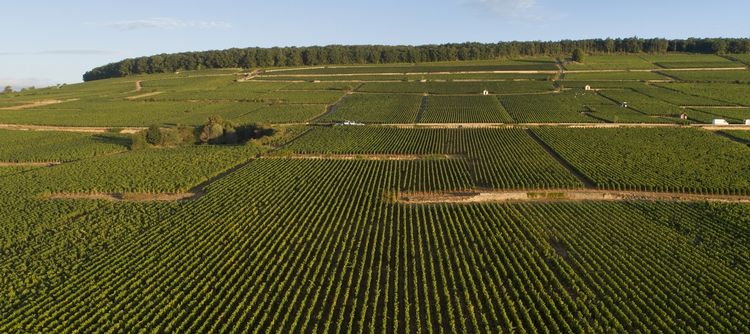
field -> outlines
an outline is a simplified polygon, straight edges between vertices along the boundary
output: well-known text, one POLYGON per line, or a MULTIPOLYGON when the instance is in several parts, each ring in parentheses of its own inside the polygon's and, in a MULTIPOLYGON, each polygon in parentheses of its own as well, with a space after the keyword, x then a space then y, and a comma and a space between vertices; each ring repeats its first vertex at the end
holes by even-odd
POLYGON ((750 171, 750 158, 747 147, 727 140, 709 133, 688 129, 563 129, 543 128, 535 131, 541 138, 579 171, 595 182, 599 188, 632 190, 734 194, 746 194, 750 192, 750 180, 746 176, 750 171))
POLYGON ((415 122, 423 98, 419 95, 401 94, 390 95, 388 94, 352 94, 345 97, 337 104, 333 106, 331 112, 320 119, 323 121, 349 121, 373 123, 408 123, 415 122))
POLYGON ((508 123, 514 122, 496 98, 492 96, 429 96, 425 102, 426 106, 420 121, 427 123, 508 123))
POLYGON ((571 123, 576 123, 597 122, 597 120, 586 116, 584 112, 589 111, 588 104, 597 104, 607 102, 590 93, 567 92, 559 94, 537 95, 532 97, 526 96, 507 96, 499 97, 500 101, 505 108, 515 121, 522 123, 544 123, 548 122, 571 123))
POLYGON ((468 161, 467 166, 476 186, 508 189, 553 188, 571 188, 580 186, 579 182, 528 136, 525 131, 516 129, 413 129, 376 128, 317 128, 285 148, 297 153, 352 154, 410 154, 433 155, 457 155, 468 161))
POLYGON ((686 93, 692 95, 710 98, 715 100, 724 102, 727 104, 750 106, 750 97, 748 97, 747 92, 748 85, 744 84, 712 83, 675 83, 666 85, 664 87, 686 93))
POLYGON ((619 105, 626 103, 628 104, 628 108, 644 114, 653 115, 678 116, 684 111, 679 106, 655 99, 636 91, 626 90, 608 90, 601 93, 601 95, 615 102, 619 105))
POLYGON ((744 65, 715 55, 643 54, 591 54, 582 64, 547 56, 483 61, 181 71, 142 75, 0 94, 0 333, 324 333, 749 333, 750 325, 750 126, 740 125, 750 118, 750 89, 743 70, 695 70, 701 67, 731 67, 744 65), (729 127, 709 124, 718 117, 730 121, 729 127), (172 143, 177 129, 189 140, 172 143))
POLYGON ((441 94, 473 94, 480 95, 485 90, 492 94, 511 94, 530 93, 552 91, 553 87, 552 83, 548 81, 488 81, 484 82, 407 82, 385 83, 366 83, 359 87, 356 91, 365 92, 390 93, 418 93, 441 94))

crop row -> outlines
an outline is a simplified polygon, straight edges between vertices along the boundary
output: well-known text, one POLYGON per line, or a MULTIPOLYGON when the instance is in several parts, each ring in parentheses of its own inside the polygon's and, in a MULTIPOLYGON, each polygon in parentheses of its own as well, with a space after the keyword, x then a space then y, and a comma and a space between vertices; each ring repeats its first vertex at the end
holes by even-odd
POLYGON ((299 153, 375 154, 446 154, 463 156, 476 186, 498 188, 528 189, 539 188, 577 188, 581 184, 566 170, 559 164, 523 130, 519 129, 401 129, 368 127, 364 128, 334 127, 332 128, 317 128, 291 144, 286 149, 299 153))
MULTIPOLYGON (((168 332, 500 332, 673 332, 747 332, 750 315, 747 311, 749 280, 745 272, 747 243, 725 244, 746 232, 744 224, 730 222, 748 214, 745 207, 726 215, 728 206, 709 209, 700 204, 630 203, 576 203, 512 205, 399 205, 383 201, 382 191, 398 183, 398 165, 387 161, 358 161, 261 159, 210 186, 208 195, 185 206, 173 208, 171 215, 155 207, 144 211, 162 215, 130 233, 122 233, 107 246, 92 247, 79 260, 54 276, 8 294, 0 309, 0 331, 47 332, 151 331, 168 332), (692 230, 710 229, 698 240, 692 230)), ((49 245, 40 245, 39 252, 50 251, 49 245)), ((130 226, 140 226, 118 216, 130 226)))
POLYGON ((583 129, 541 128, 534 130, 543 140, 579 171, 595 182, 599 188, 606 189, 702 193, 721 194, 750 194, 750 157, 747 147, 705 131, 693 129, 663 128, 658 129, 636 128, 614 129, 583 129))

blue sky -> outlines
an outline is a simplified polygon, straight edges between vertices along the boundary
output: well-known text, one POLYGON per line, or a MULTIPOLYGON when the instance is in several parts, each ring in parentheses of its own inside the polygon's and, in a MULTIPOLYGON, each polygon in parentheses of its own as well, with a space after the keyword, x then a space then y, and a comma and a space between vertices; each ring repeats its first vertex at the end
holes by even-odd
POLYGON ((177 1, 86 1, 82 0, 50 1, 28 1, 5 2, 0 13, 0 30, 3 36, 0 46, 0 85, 29 86, 79 82, 87 69, 125 58, 168 52, 191 51, 236 47, 344 44, 418 44, 475 41, 488 42, 515 40, 548 40, 639 36, 676 38, 697 37, 748 37, 750 22, 746 16, 750 9, 750 2, 745 0, 687 1, 665 0, 594 1, 510 0, 383 0, 373 1, 341 0, 292 1, 288 0, 258 1, 189 0, 177 1))

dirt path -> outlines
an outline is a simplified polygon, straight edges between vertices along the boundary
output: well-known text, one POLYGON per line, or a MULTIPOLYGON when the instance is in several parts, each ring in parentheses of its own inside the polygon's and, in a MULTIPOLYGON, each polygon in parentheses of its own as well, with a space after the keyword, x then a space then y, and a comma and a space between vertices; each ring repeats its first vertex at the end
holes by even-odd
POLYGON ((164 93, 160 91, 155 91, 157 92, 152 92, 126 97, 127 100, 134 100, 158 95, 164 93))
POLYGON ((750 196, 712 195, 707 195, 680 193, 641 192, 629 191, 618 191, 587 189, 579 190, 544 190, 510 191, 468 192, 438 193, 402 193, 391 197, 395 202, 406 204, 468 203, 517 202, 552 202, 575 201, 620 201, 639 200, 693 202, 701 202, 750 203, 750 196))
POLYGON ((49 167, 62 164, 62 162, 56 161, 52 161, 50 162, 0 162, 0 167, 49 167))
POLYGON ((430 155, 408 154, 289 154, 291 155, 279 154, 260 157, 263 159, 288 159, 311 160, 318 160, 322 159, 331 160, 361 160, 384 161, 403 161, 426 160, 439 160, 460 159, 464 158, 460 155, 438 154, 430 155))
POLYGON ((750 107, 744 106, 704 106, 688 105, 684 105, 686 106, 681 106, 679 107, 685 109, 690 108, 694 108, 713 109, 750 109, 750 107))
MULTIPOLYGON (((104 127, 82 127, 60 126, 29 125, 17 124, 0 124, 0 129, 32 131, 45 131, 66 132, 89 133, 103 133, 110 132, 112 128, 104 127)), ((127 134, 136 133, 145 129, 145 127, 128 127, 124 128, 118 128, 121 129, 118 133, 127 134)))
POLYGON ((98 200, 102 200, 122 202, 145 202, 164 201, 166 202, 183 200, 192 198, 197 195, 193 193, 163 193, 159 194, 137 193, 55 193, 48 195, 42 197, 45 199, 77 199, 98 200))
POLYGON ((142 82, 143 81, 139 80, 135 82, 135 92, 140 92, 142 89, 142 82))
POLYGON ((77 101, 78 99, 59 100, 55 100, 49 99, 51 100, 44 100, 36 101, 27 104, 0 108, 0 110, 20 110, 39 107, 67 102, 77 101))

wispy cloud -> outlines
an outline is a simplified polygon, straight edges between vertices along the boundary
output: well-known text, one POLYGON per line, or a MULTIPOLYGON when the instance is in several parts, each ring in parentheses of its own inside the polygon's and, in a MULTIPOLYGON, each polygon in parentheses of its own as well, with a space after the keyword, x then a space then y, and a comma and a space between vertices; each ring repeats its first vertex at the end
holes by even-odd
POLYGON ((230 22, 220 21, 186 20, 184 20, 173 18, 148 18, 146 19, 125 20, 101 23, 96 25, 98 25, 119 30, 126 31, 145 29, 158 29, 167 30, 191 28, 200 29, 224 29, 231 28, 230 22))
POLYGON ((0 51, 0 56, 6 56, 29 55, 97 55, 114 54, 118 52, 109 50, 87 49, 62 49, 60 50, 53 50, 31 51, 0 51))
POLYGON ((550 18, 552 15, 547 15, 539 4, 537 0, 465 0, 464 3, 466 6, 471 7, 478 11, 483 15, 489 14, 495 17, 514 20, 529 21, 538 21, 550 18))

